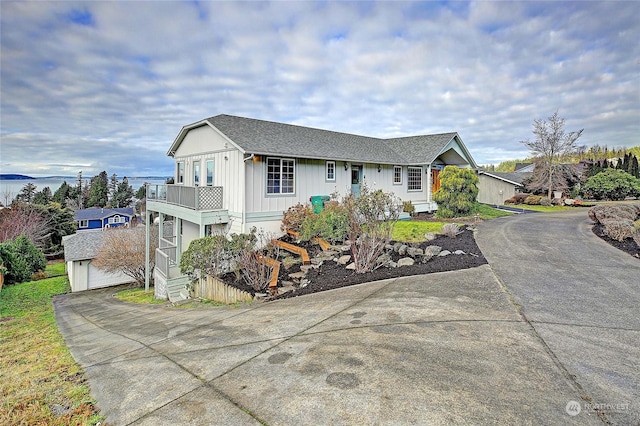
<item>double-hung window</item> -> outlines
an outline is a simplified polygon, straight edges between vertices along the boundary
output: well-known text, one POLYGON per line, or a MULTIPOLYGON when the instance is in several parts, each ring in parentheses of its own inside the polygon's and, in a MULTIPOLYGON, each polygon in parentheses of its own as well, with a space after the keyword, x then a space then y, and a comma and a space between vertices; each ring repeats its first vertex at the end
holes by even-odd
POLYGON ((335 161, 326 161, 325 165, 326 171, 326 176, 325 174, 326 181, 332 181, 332 182, 336 180, 336 165, 335 161))
POLYGON ((198 160, 199 161, 194 161, 194 186, 199 186, 200 182, 200 161, 198 160))
POLYGON ((402 183, 402 167, 400 166, 394 166, 393 171, 393 184, 396 185, 401 185, 402 183))
POLYGON ((80 220, 79 223, 79 228, 87 228, 88 226, 88 222, 90 221, 86 220, 80 220))
POLYGON ((267 158, 267 194, 294 194, 295 190, 295 159, 267 158))
POLYGON ((185 165, 184 161, 178 161, 177 164, 176 183, 179 184, 183 184, 184 182, 185 169, 185 165))
POLYGON ((408 167, 407 184, 407 191, 422 191, 422 167, 412 167, 408 167))
POLYGON ((214 163, 214 161, 209 159, 206 163, 206 185, 208 186, 212 186, 213 184, 214 163))

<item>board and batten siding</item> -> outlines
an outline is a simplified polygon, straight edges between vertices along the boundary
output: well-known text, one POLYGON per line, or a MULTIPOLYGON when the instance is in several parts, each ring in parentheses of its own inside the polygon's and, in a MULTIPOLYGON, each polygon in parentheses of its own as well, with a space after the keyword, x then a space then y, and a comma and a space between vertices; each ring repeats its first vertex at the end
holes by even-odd
POLYGON ((223 186, 223 208, 230 212, 241 213, 243 208, 244 186, 243 178, 244 154, 219 133, 210 127, 205 125, 189 131, 176 151, 174 157, 176 162, 185 161, 185 172, 184 185, 189 186, 195 186, 194 175, 195 163, 200 164, 200 186, 206 185, 206 162, 214 160, 214 169, 213 186, 223 186))
MULTIPOLYGON (((326 181, 325 160, 295 159, 295 194, 267 194, 266 187, 267 178, 266 173, 266 157, 260 156, 258 161, 248 162, 246 169, 247 194, 246 205, 246 212, 250 215, 260 213, 265 215, 265 219, 270 213, 274 216, 281 213, 290 207, 298 203, 307 204, 311 196, 322 195, 328 195, 337 192, 342 196, 351 191, 351 162, 346 172, 344 168, 345 161, 336 161, 335 181, 326 181)), ((407 166, 402 166, 402 185, 393 185, 393 165, 381 165, 378 173, 378 164, 362 163, 352 163, 362 167, 363 182, 371 188, 380 189, 386 192, 391 192, 404 201, 425 201, 427 196, 427 176, 425 172, 428 166, 423 166, 422 191, 407 191, 407 166)))

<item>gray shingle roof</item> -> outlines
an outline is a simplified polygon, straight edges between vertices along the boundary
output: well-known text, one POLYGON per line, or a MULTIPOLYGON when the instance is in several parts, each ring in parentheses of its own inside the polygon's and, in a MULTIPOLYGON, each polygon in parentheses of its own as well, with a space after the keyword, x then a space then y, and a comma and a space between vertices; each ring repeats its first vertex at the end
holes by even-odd
POLYGON ((105 232, 101 230, 87 230, 63 237, 64 255, 65 261, 87 260, 92 259, 97 255, 103 244, 105 232))
POLYGON ((492 172, 483 171, 480 173, 492 176, 501 180, 512 182, 521 185, 523 181, 532 174, 528 172, 492 172))
POLYGON ((112 216, 116 214, 129 216, 130 217, 134 217, 134 212, 133 208, 114 208, 110 209, 106 208, 89 208, 87 209, 81 209, 76 211, 74 216, 75 220, 88 220, 103 219, 112 216))
POLYGON ((246 153, 332 160, 359 161, 371 163, 394 164, 427 164, 432 162, 457 133, 448 133, 433 135, 414 136, 403 138, 382 139, 268 121, 227 115, 218 115, 205 120, 223 133, 246 153))

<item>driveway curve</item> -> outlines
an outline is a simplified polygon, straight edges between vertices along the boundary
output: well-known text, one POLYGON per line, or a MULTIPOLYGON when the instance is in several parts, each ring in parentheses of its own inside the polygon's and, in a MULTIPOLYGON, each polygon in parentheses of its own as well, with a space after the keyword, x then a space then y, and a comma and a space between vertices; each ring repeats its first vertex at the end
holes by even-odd
POLYGON ((586 210, 549 214, 528 214, 482 223, 476 235, 477 242, 495 274, 507 290, 526 321, 532 325, 558 364, 575 382, 582 393, 581 410, 597 413, 603 420, 620 425, 640 425, 640 261, 606 243, 592 233, 586 210))
POLYGON ((72 354, 85 370, 90 389, 109 425, 304 425, 361 425, 538 424, 599 425, 611 418, 586 407, 578 415, 571 401, 626 402, 634 394, 629 381, 637 379, 637 317, 632 313, 615 313, 580 293, 577 282, 565 280, 565 275, 590 278, 589 265, 595 264, 611 284, 583 284, 584 291, 629 290, 623 296, 609 295, 622 312, 638 303, 630 287, 622 284, 639 271, 633 262, 589 235, 585 220, 572 216, 535 215, 502 219, 481 225, 477 234, 482 249, 495 265, 370 283, 285 300, 232 307, 182 309, 168 305, 136 305, 113 299, 117 287, 59 296, 54 301, 57 324, 72 354), (575 231, 572 238, 594 246, 591 261, 570 251, 562 256, 572 262, 560 262, 554 247, 565 245, 546 238, 555 222, 575 231), (558 263, 549 277, 541 265, 558 263), (549 223, 537 222, 538 216, 550 219, 549 223), (566 307, 551 305, 558 298, 566 307), (582 312, 597 305, 598 311, 582 312), (527 279, 510 281, 523 274, 527 279), (582 268, 571 264, 584 261, 582 268))

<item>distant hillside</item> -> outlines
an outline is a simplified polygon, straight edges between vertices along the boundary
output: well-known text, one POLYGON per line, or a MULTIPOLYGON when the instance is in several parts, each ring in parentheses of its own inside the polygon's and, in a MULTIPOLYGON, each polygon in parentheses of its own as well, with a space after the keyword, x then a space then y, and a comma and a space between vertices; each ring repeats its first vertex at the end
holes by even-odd
POLYGON ((18 174, 1 174, 0 172, 0 180, 22 180, 33 179, 35 178, 29 176, 18 174))

